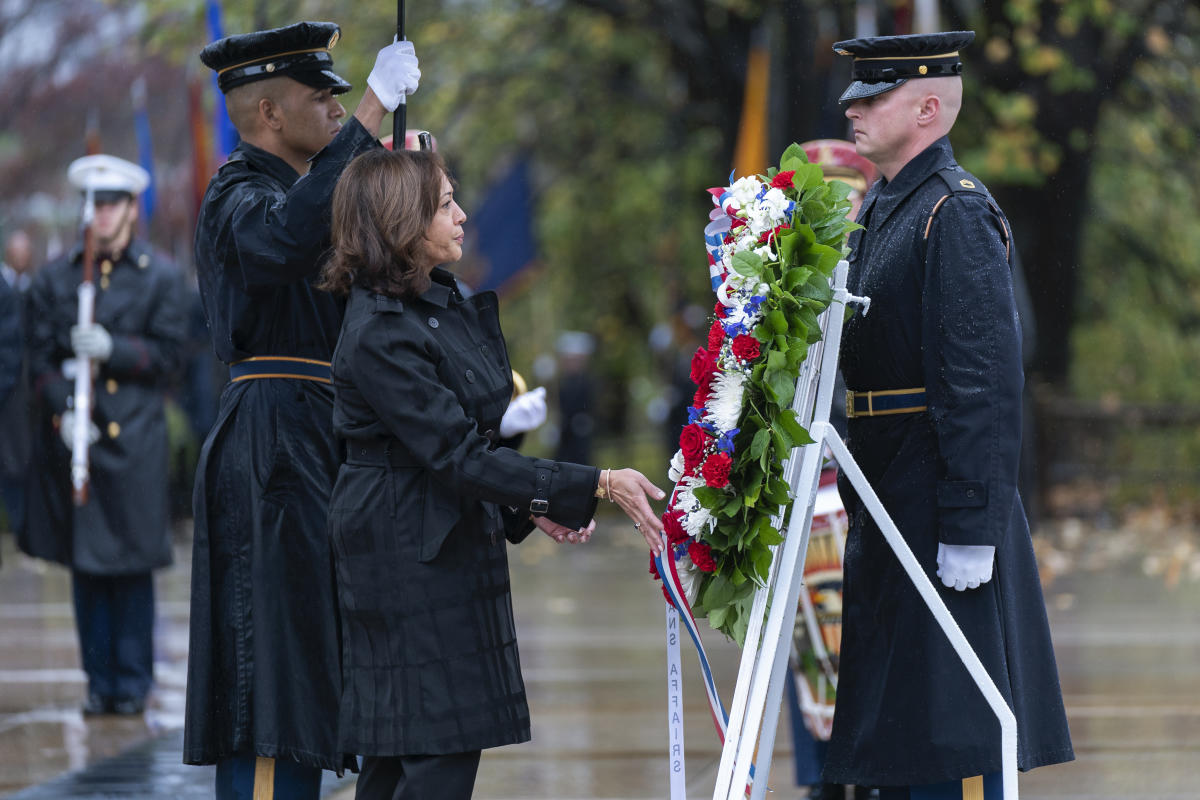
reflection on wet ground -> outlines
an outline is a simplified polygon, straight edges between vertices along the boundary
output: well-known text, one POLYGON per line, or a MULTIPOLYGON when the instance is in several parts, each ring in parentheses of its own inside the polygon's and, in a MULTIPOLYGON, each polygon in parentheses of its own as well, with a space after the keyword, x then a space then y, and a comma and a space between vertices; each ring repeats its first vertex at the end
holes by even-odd
MULTIPOLYGON (((648 576, 641 537, 616 518, 604 518, 590 545, 570 547, 535 538, 510 551, 522 659, 533 717, 533 742, 485 753, 475 796, 483 800, 658 798, 667 797, 665 673, 662 600, 648 576)), ((1046 594, 1077 756, 1073 764, 1036 770, 1021 778, 1022 798, 1200 798, 1195 779, 1200 736, 1200 585, 1192 575, 1172 581, 1128 559, 1095 567, 1057 568, 1046 594)), ((65 571, 16 556, 6 535, 0 577, 0 795, 22 798, 211 797, 212 770, 182 766, 179 760, 187 638, 188 545, 180 544, 178 565, 159 574, 155 694, 145 716, 82 718, 78 709, 84 693, 65 571)), ((694 655, 684 649, 688 796, 710 796, 719 750, 708 716, 694 655)), ((738 656, 734 646, 708 631, 705 640, 724 698, 732 696, 738 656)), ((791 745, 783 722, 770 782, 778 799, 804 796, 791 780, 791 745)), ((352 780, 326 783, 324 795, 342 800, 353 796, 352 780)))

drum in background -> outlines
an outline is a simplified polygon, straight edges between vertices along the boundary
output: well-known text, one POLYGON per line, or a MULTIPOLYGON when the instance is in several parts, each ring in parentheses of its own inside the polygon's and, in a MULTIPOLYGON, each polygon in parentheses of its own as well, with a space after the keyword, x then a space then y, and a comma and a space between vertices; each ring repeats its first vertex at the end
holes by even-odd
POLYGON ((836 465, 823 470, 816 498, 804 571, 804 589, 801 593, 794 631, 790 665, 806 727, 817 740, 826 741, 830 736, 835 703, 842 623, 843 556, 848 525, 847 518, 836 484, 836 465))

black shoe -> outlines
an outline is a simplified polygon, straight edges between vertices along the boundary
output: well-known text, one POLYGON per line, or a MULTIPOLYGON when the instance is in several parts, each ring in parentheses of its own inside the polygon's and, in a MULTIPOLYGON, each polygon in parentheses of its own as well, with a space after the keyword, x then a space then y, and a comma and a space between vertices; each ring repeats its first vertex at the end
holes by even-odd
POLYGON ((92 716, 110 714, 112 711, 111 699, 89 691, 87 698, 83 704, 81 709, 84 716, 92 716))
POLYGON ((870 787, 854 786, 854 800, 877 800, 880 796, 879 789, 870 787))
POLYGON ((824 783, 818 783, 810 786, 809 789, 808 800, 845 800, 845 788, 842 784, 824 783))
POLYGON ((125 697, 113 700, 111 709, 112 713, 120 715, 138 715, 144 712, 146 703, 144 697, 125 697))

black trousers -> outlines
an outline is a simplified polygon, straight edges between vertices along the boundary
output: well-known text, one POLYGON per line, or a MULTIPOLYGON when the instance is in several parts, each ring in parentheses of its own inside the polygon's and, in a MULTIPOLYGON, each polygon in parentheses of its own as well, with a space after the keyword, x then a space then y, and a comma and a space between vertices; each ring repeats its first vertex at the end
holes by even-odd
POLYGON ((154 587, 151 573, 122 576, 97 576, 74 571, 72 575, 74 607, 80 643, 82 666, 87 675, 89 692, 106 699, 143 699, 149 692, 153 678, 154 587))
POLYGON ((472 794, 481 754, 478 749, 466 753, 429 756, 364 757, 356 788, 355 800, 469 800, 472 794))

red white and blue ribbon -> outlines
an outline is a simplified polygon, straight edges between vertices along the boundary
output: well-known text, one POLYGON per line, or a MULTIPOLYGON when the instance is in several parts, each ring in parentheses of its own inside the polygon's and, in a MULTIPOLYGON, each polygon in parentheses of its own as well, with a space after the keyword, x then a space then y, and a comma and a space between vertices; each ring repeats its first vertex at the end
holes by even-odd
MULTIPOLYGON (((652 555, 652 559, 658 574, 662 579, 664 595, 676 610, 683 626, 687 631, 695 646, 712 719, 719 740, 724 746, 729 717, 718 692, 710 663, 706 651, 700 638, 698 626, 687 599, 678 574, 672 548, 668 547, 664 553, 652 555)), ((750 767, 750 782, 754 780, 754 766, 750 767)), ((749 784, 746 790, 748 795, 750 789, 749 784)))

